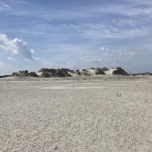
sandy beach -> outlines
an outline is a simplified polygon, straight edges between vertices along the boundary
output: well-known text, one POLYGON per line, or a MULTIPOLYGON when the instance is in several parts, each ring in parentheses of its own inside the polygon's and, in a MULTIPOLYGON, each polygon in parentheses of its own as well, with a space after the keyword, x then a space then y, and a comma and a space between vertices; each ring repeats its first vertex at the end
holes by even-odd
POLYGON ((142 152, 148 152, 152 151, 152 77, 148 76, 141 77, 121 76, 80 76, 78 77, 52 78, 23 78, 13 77, 0 79, 0 152, 133 152, 137 151, 142 152))

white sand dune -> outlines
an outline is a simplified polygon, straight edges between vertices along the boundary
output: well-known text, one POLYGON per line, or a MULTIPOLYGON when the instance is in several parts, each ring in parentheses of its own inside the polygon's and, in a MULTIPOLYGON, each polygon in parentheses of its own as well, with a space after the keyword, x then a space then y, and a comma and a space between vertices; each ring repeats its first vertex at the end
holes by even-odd
POLYGON ((92 76, 93 75, 95 75, 96 70, 94 69, 89 69, 88 68, 87 73, 92 76))
POLYGON ((36 73, 38 76, 42 76, 42 73, 44 72, 40 72, 36 73))
MULTIPOLYGON (((68 75, 69 74, 73 77, 81 76, 85 75, 83 76, 96 76, 95 72, 96 74, 96 69, 86 69, 85 71, 81 70, 78 71, 82 74, 80 76, 76 71, 72 72, 68 71, 68 75)), ((104 72, 106 73, 104 74, 109 75, 115 75, 112 73, 118 69, 110 69, 104 72)), ((42 72, 38 72, 37 74, 38 76, 42 76, 42 72)))
POLYGON ((70 72, 68 70, 68 75, 69 73, 72 77, 76 77, 80 75, 79 74, 70 72))
POLYGON ((104 71, 106 75, 113 75, 113 72, 117 70, 118 69, 110 69, 106 71, 104 71))
POLYGON ((94 69, 86 69, 85 71, 81 70, 78 71, 82 74, 80 75, 78 75, 76 71, 73 72, 75 73, 68 72, 68 75, 69 73, 72 77, 81 76, 82 75, 87 76, 91 76, 95 75, 96 70, 94 69))
POLYGON ((9 79, 1 78, 0 81, 0 152, 63 152, 126 152, 131 152, 135 151, 144 152, 152 151, 152 90, 152 77, 139 77, 119 76, 119 81, 117 76, 110 76, 90 77, 75 77, 65 78, 56 79, 52 78, 16 78, 9 79))

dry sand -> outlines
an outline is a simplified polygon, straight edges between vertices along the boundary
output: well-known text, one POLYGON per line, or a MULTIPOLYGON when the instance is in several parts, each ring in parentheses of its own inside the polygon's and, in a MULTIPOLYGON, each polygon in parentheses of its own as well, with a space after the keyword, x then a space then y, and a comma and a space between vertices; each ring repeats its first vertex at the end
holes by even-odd
POLYGON ((148 152, 152 151, 152 77, 134 77, 110 76, 92 76, 90 77, 52 78, 17 78, 13 77, 0 79, 0 152, 80 152, 132 152, 136 151, 143 152, 148 152))

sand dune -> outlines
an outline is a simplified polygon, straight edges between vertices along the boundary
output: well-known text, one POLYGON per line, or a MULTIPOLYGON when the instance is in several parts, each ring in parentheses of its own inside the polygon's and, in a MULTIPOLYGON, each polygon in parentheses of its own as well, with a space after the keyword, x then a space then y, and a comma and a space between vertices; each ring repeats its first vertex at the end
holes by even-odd
POLYGON ((117 70, 118 69, 110 69, 107 71, 105 71, 105 74, 108 75, 113 75, 113 72, 117 70))
POLYGON ((89 75, 95 75, 96 70, 94 69, 88 69, 87 72, 89 75))
MULTIPOLYGON (((70 75, 69 76, 75 77, 82 76, 96 76, 97 69, 86 69, 84 70, 79 70, 79 74, 78 75, 78 71, 72 71, 74 72, 68 71, 66 72, 70 75)), ((113 72, 116 71, 120 71, 117 69, 110 69, 106 71, 105 70, 105 75, 115 75, 116 73, 113 72)), ((43 72, 38 72, 37 74, 40 78, 42 76, 43 72)), ((119 72, 117 72, 117 74, 122 75, 125 75, 123 73, 119 72)), ((57 74, 54 74, 54 77, 57 77, 59 77, 55 75, 57 74)), ((52 73, 48 72, 46 72, 50 74, 52 73)))

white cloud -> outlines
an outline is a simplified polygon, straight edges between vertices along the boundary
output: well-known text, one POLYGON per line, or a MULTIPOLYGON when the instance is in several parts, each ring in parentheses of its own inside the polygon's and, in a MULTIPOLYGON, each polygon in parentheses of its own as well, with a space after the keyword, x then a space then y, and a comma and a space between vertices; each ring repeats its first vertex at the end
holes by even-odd
POLYGON ((39 58, 33 57, 34 60, 38 62, 41 61, 42 61, 44 60, 39 58))
POLYGON ((104 49, 104 47, 101 47, 101 51, 105 50, 104 49))
POLYGON ((70 24, 71 25, 68 24, 63 24, 61 25, 65 28, 79 28, 81 27, 76 25, 70 24))
POLYGON ((76 64, 77 63, 73 62, 68 61, 67 63, 68 67, 71 67, 72 68, 76 66, 76 64))
POLYGON ((6 51, 11 53, 12 54, 20 54, 26 58, 29 59, 33 60, 33 58, 32 54, 29 50, 28 46, 25 42, 20 39, 16 38, 13 40, 8 39, 7 35, 4 34, 0 34, 0 48, 1 48, 6 51))
POLYGON ((131 48, 127 51, 123 53, 125 56, 141 56, 142 57, 144 55, 150 56, 147 54, 149 53, 149 49, 146 47, 133 47, 135 48, 131 48))
POLYGON ((112 53, 110 49, 103 47, 101 47, 101 51, 102 51, 101 55, 104 56, 113 56, 115 54, 113 53, 112 53))
POLYGON ((98 40, 106 41, 104 40, 111 38, 109 39, 116 38, 125 38, 142 37, 146 37, 149 32, 150 29, 149 28, 139 27, 141 28, 137 28, 131 29, 133 28, 125 29, 127 28, 120 29, 116 27, 115 29, 113 26, 107 26, 104 28, 98 29, 94 28, 90 29, 87 29, 83 31, 82 37, 86 39, 86 38, 89 39, 96 41, 100 41, 98 40))
POLYGON ((134 52, 133 52, 127 52, 126 51, 125 56, 134 56, 138 54, 134 52))
POLYGON ((34 57, 33 58, 34 60, 39 63, 43 66, 50 68, 61 68, 62 66, 53 62, 50 60, 46 60, 34 57))
POLYGON ((23 0, 11 0, 14 2, 19 3, 23 3, 28 4, 28 2, 23 0))
POLYGON ((34 54, 36 52, 32 49, 31 48, 31 53, 34 54))
POLYGON ((70 26, 74 28, 80 28, 80 26, 78 26, 71 24, 70 26))
POLYGON ((17 60, 11 57, 7 57, 8 60, 16 61, 14 60, 17 60))
POLYGON ((107 48, 101 47, 101 51, 111 51, 107 48))
POLYGON ((0 11, 6 11, 10 10, 10 6, 5 4, 6 3, 4 3, 0 1, 0 11))
POLYGON ((108 58, 112 60, 113 59, 118 59, 120 56, 120 58, 123 57, 127 57, 129 59, 131 57, 135 57, 137 58, 145 56, 143 55, 147 56, 147 54, 149 57, 150 55, 151 54, 148 55, 148 53, 149 53, 149 49, 145 47, 139 47, 131 48, 128 50, 121 52, 123 51, 111 51, 110 49, 103 47, 101 47, 101 51, 102 51, 101 55, 103 59, 107 57, 108 60, 108 58))
POLYGON ((82 56, 84 57, 80 57, 80 61, 81 60, 84 62, 89 62, 87 63, 96 62, 101 62, 102 60, 102 58, 101 57, 89 56, 82 56))
POLYGON ((7 7, 9 8, 9 6, 5 4, 2 6, 7 7))
POLYGON ((135 27, 135 21, 132 20, 134 19, 115 19, 114 18, 113 23, 117 25, 123 26, 127 25, 135 27))
POLYGON ((5 64, 2 62, 0 62, 0 69, 10 69, 10 66, 6 64, 5 64))

